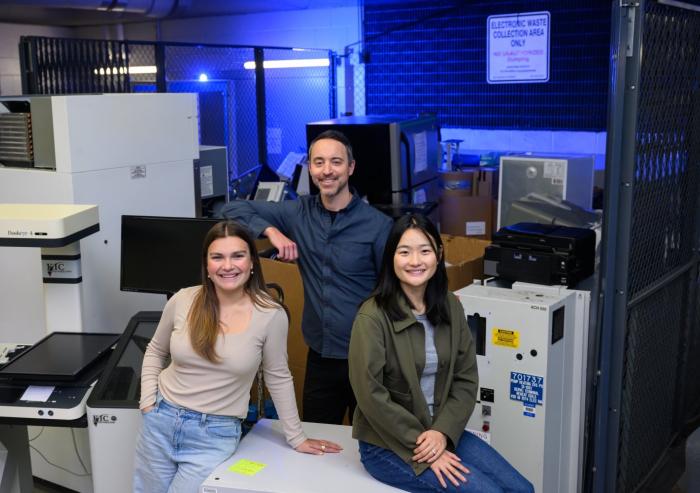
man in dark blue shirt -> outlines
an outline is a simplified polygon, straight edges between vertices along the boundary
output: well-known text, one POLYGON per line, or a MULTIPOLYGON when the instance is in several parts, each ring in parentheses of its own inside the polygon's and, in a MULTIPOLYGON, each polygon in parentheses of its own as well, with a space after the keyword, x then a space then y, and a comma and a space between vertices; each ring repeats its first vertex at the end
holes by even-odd
POLYGON ((302 197, 298 200, 278 203, 254 201, 233 201, 223 209, 223 216, 244 222, 255 235, 264 234, 279 252, 278 259, 286 261, 297 260, 304 285, 304 307, 302 321, 302 332, 309 349, 304 387, 303 404, 304 421, 340 424, 347 410, 351 419, 356 402, 349 383, 347 358, 351 327, 360 302, 366 298, 374 286, 380 268, 385 242, 392 223, 391 219, 367 204, 349 189, 349 180, 355 166, 350 143, 343 133, 331 130, 322 133, 311 142, 309 149, 309 171, 312 181, 319 189, 319 195, 302 197))

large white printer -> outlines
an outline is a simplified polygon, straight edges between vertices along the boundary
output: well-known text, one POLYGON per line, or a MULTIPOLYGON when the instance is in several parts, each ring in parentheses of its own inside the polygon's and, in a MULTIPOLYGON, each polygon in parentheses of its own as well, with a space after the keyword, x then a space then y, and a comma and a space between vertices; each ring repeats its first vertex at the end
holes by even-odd
POLYGON ((530 481, 538 493, 579 492, 582 486, 583 437, 590 292, 571 290, 561 286, 547 286, 515 282, 511 287, 473 284, 455 292, 462 304, 476 345, 479 382, 476 406, 466 428, 490 444, 530 481))

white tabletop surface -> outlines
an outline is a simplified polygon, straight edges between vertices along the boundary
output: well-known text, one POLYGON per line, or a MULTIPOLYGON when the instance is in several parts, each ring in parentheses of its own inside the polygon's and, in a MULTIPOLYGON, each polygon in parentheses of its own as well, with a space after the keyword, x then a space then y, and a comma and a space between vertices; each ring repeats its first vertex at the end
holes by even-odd
POLYGON ((216 468, 200 488, 200 493, 353 493, 371 492, 385 493, 402 491, 377 481, 366 472, 360 461, 357 441, 351 437, 351 427, 346 426, 311 423, 303 423, 303 427, 308 437, 330 440, 340 444, 344 450, 337 454, 327 454, 320 456, 298 453, 285 442, 279 421, 263 419, 257 423, 243 439, 234 455, 216 468), (229 471, 229 467, 242 459, 265 464, 264 468, 252 476, 248 476, 229 471))

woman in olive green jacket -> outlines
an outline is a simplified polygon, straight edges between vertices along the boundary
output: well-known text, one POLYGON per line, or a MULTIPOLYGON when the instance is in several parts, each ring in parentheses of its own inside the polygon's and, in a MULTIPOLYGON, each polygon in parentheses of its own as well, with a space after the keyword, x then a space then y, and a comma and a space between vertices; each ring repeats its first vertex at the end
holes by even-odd
POLYGON ((359 440, 363 465, 375 479, 407 491, 421 492, 446 491, 472 492, 533 491, 532 485, 489 445, 464 430, 475 404, 478 381, 477 366, 474 346, 461 304, 448 290, 442 243, 434 225, 423 216, 410 214, 398 219, 389 235, 377 286, 372 296, 360 308, 352 329, 349 354, 350 379, 357 401, 353 422, 353 436, 359 440))

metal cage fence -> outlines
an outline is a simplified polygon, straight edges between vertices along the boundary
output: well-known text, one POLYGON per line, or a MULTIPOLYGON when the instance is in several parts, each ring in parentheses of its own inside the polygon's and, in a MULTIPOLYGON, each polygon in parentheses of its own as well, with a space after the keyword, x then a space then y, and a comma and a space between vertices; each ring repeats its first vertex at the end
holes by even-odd
POLYGON ((683 15, 683 10, 648 2, 648 9, 644 16, 644 58, 640 75, 640 102, 638 115, 634 194, 630 264, 630 297, 647 288, 666 274, 691 260, 696 243, 695 216, 688 211, 693 210, 697 194, 700 167, 690 159, 692 140, 700 138, 696 129, 700 124, 694 112, 694 106, 697 102, 698 67, 700 63, 700 23, 697 14, 683 15))
POLYGON ((32 37, 22 37, 19 44, 23 94, 70 94, 108 92, 112 93, 129 92, 129 58, 128 43, 120 41, 85 40, 78 39, 32 37))
POLYGON ((198 94, 199 114, 200 143, 204 145, 226 146, 228 151, 229 174, 233 177, 259 164, 258 146, 256 129, 257 123, 255 72, 244 68, 244 63, 254 58, 254 49, 249 47, 202 46, 184 45, 166 45, 164 49, 165 71, 165 88, 167 92, 190 92, 198 94))
POLYGON ((601 353, 595 426, 593 460, 589 468, 590 490, 627 492, 670 489, 672 476, 663 471, 674 448, 683 446, 689 420, 699 407, 700 345, 698 338, 698 256, 700 173, 700 133, 697 128, 700 122, 700 12, 651 0, 613 4, 614 22, 606 176, 606 202, 601 281, 604 296, 600 318, 601 353))
POLYGON ((321 98, 317 95, 334 93, 335 68, 334 61, 327 50, 300 50, 265 48, 263 52, 264 66, 269 67, 264 69, 266 107, 265 112, 267 156, 269 165, 274 169, 278 167, 289 152, 306 153, 306 123, 331 118, 334 114, 334 98, 321 98))
POLYGON ((299 50, 288 48, 259 48, 247 46, 210 45, 26 37, 21 40, 21 58, 23 62, 23 93, 28 94, 56 94, 128 92, 190 92, 198 94, 200 143, 204 145, 225 146, 228 152, 229 174, 231 179, 261 164, 268 164, 275 169, 289 152, 306 150, 305 123, 336 116, 336 70, 334 53, 328 50, 299 50), (274 61, 293 62, 291 66, 267 65, 274 61), (256 69, 256 60, 263 62, 264 68, 256 69))

